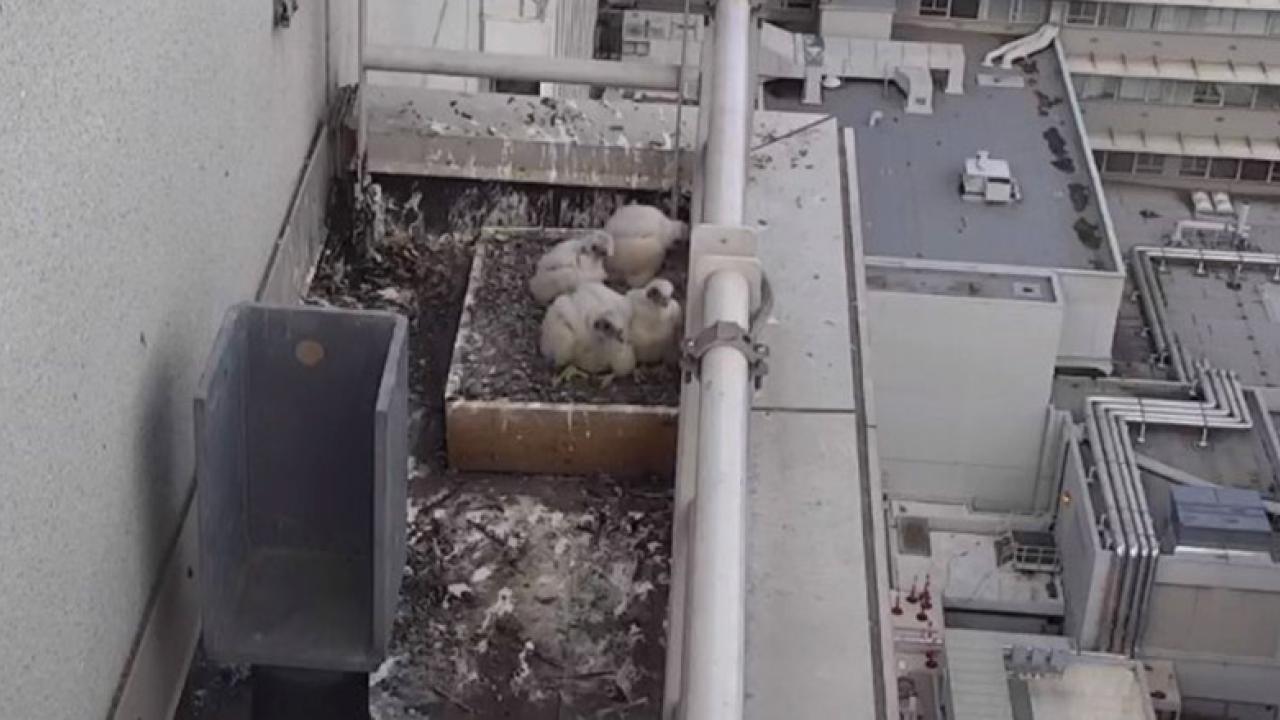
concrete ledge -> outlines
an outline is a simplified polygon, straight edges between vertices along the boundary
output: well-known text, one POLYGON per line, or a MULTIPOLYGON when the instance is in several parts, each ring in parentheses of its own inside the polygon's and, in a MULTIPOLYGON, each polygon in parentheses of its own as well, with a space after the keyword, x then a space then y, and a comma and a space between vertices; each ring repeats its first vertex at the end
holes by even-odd
MULTIPOLYGON (((564 101, 521 95, 489 94, 476 95, 414 88, 372 86, 368 95, 368 168, 373 173, 645 190, 669 189, 675 179, 675 105, 598 100, 564 101)), ((696 108, 684 109, 679 146, 687 150, 693 147, 696 108)), ((688 181, 694 168, 692 153, 681 154, 681 177, 688 181)), ((354 145, 354 127, 348 127, 348 143, 354 145)))

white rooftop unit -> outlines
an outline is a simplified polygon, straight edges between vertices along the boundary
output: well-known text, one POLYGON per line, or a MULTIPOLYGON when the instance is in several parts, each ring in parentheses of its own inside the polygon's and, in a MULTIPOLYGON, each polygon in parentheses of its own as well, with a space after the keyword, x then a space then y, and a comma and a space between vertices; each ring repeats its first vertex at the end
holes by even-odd
POLYGON ((1021 199, 1020 187, 1012 175, 1008 161, 992 158, 987 150, 979 150, 976 157, 967 158, 961 184, 962 197, 967 200, 992 204, 1010 204, 1021 199))

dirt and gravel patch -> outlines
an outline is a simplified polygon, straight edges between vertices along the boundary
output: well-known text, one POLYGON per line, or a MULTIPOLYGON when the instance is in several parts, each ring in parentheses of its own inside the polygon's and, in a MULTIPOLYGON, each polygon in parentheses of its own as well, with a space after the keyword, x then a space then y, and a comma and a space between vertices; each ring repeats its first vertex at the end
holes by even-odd
POLYGON ((665 617, 669 579, 670 494, 662 485, 621 484, 605 479, 507 477, 436 482, 429 495, 410 502, 408 567, 388 660, 371 679, 371 706, 375 718, 563 717, 654 717, 660 713, 665 617))

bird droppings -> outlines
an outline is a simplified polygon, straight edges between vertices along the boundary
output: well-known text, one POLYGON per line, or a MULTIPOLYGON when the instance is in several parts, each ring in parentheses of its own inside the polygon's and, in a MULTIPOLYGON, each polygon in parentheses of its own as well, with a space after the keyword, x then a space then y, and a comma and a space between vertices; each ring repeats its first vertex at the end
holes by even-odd
MULTIPOLYGON (((382 179, 377 201, 353 208, 345 197, 330 205, 330 241, 316 270, 308 302, 324 305, 391 309, 410 318, 411 415, 424 418, 411 447, 407 561, 388 658, 370 677, 371 715, 380 720, 419 718, 647 718, 661 715, 671 516, 670 486, 659 481, 513 475, 481 476, 450 471, 444 466, 443 393, 475 243, 483 226, 600 227, 620 202, 662 203, 658 194, 438 180, 382 179)), ((249 668, 218 666, 199 653, 188 678, 177 720, 249 720, 249 668)))
POLYGON ((374 719, 488 717, 552 718, 573 717, 657 717, 662 695, 671 497, 662 486, 621 485, 604 478, 584 480, 542 478, 555 493, 524 492, 526 484, 539 478, 510 477, 491 481, 475 480, 439 485, 429 497, 411 500, 408 561, 388 658, 371 685, 371 712, 374 719))
MULTIPOLYGON (((679 401, 680 369, 670 364, 641 366, 637 374, 616 378, 606 385, 597 377, 578 377, 556 384, 557 369, 539 353, 540 328, 545 309, 536 302, 526 287, 539 257, 553 242, 523 235, 484 242, 478 251, 482 260, 470 312, 456 359, 457 393, 460 398, 475 400, 675 406, 679 401)), ((669 251, 660 275, 682 288, 685 283, 688 246, 680 245, 669 251)), ((615 284, 615 289, 625 292, 625 287, 615 284)))
MULTIPOLYGON (((422 413, 418 457, 432 469, 444 468, 444 396, 474 249, 483 227, 552 227, 601 228, 617 206, 631 202, 664 204, 666 193, 636 192, 509 183, 382 177, 367 193, 376 199, 361 208, 352 208, 350 197, 337 196, 330 209, 330 238, 315 273, 307 303, 344 307, 384 309, 406 314, 410 323, 410 402, 422 413), (353 229, 361 223, 373 228, 358 240, 353 229)), ((509 289, 523 300, 527 298, 526 277, 509 289)), ((526 361, 535 364, 539 315, 533 326, 533 353, 526 361)), ((578 392, 590 391, 593 386, 585 385, 578 392)))

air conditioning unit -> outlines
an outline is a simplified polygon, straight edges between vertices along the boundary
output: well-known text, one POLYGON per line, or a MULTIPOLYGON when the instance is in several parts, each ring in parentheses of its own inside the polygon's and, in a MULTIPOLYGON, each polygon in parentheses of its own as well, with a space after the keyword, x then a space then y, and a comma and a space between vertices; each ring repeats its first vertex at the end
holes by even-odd
POLYGON ((987 150, 979 150, 976 157, 966 159, 961 181, 961 193, 964 200, 992 204, 1009 204, 1021 200, 1022 196, 1019 185, 1012 175, 1009 163, 1004 160, 991 158, 987 150))

